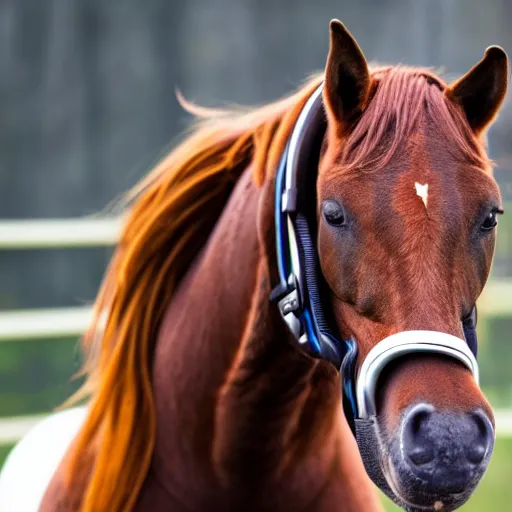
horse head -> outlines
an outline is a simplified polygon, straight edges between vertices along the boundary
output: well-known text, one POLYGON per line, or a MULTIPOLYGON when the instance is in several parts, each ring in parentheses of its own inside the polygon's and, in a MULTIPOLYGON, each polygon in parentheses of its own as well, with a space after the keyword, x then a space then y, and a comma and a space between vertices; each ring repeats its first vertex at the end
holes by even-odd
MULTIPOLYGON (((489 274, 495 242, 495 227, 503 206, 485 149, 485 134, 496 115, 506 92, 508 72, 507 56, 500 47, 489 47, 481 61, 455 83, 447 84, 429 71, 402 67, 387 67, 371 70, 355 40, 340 22, 330 22, 330 49, 326 66, 322 97, 328 123, 320 154, 317 188, 317 249, 322 274, 328 286, 332 313, 342 338, 356 340, 358 352, 356 376, 370 353, 384 341, 405 338, 412 343, 449 335, 456 345, 465 342, 463 321, 470 316, 489 274)), ((478 385, 470 364, 438 352, 419 351, 395 357, 379 371, 373 405, 375 412, 374 432, 367 448, 375 453, 368 473, 380 475, 382 487, 398 504, 412 510, 452 510, 468 500, 489 464, 495 436, 493 411, 478 385)))

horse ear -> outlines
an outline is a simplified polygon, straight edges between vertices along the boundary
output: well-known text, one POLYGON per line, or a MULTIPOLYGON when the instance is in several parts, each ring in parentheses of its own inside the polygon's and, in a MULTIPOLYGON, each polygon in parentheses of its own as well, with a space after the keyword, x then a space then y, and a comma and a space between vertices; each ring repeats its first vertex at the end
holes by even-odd
POLYGON ((504 50, 497 46, 492 46, 487 49, 483 58, 461 78, 449 86, 445 93, 447 97, 463 108, 466 117, 473 131, 477 135, 481 134, 493 121, 505 97, 508 81, 508 57, 504 50))
POLYGON ((370 93, 371 78, 366 60, 361 50, 353 37, 339 20, 331 20, 330 25, 330 48, 325 69, 324 100, 328 112, 340 126, 342 131, 346 130, 361 114, 368 100, 370 93))

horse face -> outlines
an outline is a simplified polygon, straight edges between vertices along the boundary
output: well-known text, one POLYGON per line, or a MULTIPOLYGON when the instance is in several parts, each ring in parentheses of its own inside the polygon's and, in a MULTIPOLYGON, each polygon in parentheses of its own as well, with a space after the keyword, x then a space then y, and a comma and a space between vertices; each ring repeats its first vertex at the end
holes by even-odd
MULTIPOLYGON (((469 314, 487 279, 494 251, 496 217, 501 211, 500 192, 491 175, 480 137, 502 103, 507 81, 507 58, 500 49, 488 50, 483 60, 451 88, 429 73, 408 69, 384 69, 370 74, 358 46, 339 25, 331 29, 331 49, 327 64, 324 96, 328 120, 328 129, 320 164, 318 187, 318 248, 322 272, 332 292, 332 308, 342 334, 358 341, 359 363, 379 341, 394 333, 415 330, 441 331, 463 339, 462 319, 469 314), (351 85, 352 92, 339 93, 343 79, 351 85)), ((398 502, 411 509, 454 510, 469 498, 488 465, 494 444, 494 418, 490 407, 469 370, 460 363, 444 356, 420 354, 399 359, 385 369, 378 386, 377 415, 382 454, 381 469, 398 502)))
MULTIPOLYGON (((332 292, 333 310, 344 336, 354 338, 359 345, 360 363, 376 343, 394 333, 412 330, 439 331, 463 338, 461 319, 471 310, 487 276, 494 246, 494 230, 482 229, 489 223, 487 210, 499 204, 497 189, 491 180, 480 171, 480 198, 468 197, 467 185, 460 172, 446 168, 428 172, 429 198, 426 209, 414 186, 420 176, 425 177, 425 167, 414 165, 406 170, 384 170, 380 175, 346 182, 339 178, 323 182, 318 241, 322 270, 332 292), (461 201, 458 205, 444 197, 441 183, 449 180, 461 201), (360 185, 365 194, 355 192, 360 185), (339 226, 340 214, 345 219, 339 226), (453 174, 450 181, 445 174, 453 174)), ((494 440, 494 420, 490 407, 468 369, 449 357, 418 355, 401 358, 385 370, 378 387, 378 418, 381 438, 384 442, 383 469, 391 487, 401 499, 409 503, 425 506, 442 503, 446 506, 457 503, 473 491, 489 462, 494 440)))

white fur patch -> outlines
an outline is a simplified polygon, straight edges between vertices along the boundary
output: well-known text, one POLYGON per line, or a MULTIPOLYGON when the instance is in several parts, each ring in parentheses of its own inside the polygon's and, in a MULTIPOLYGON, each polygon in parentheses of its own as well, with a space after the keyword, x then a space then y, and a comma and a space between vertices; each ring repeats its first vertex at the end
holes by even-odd
POLYGON ((424 204, 425 208, 427 208, 428 198, 428 183, 426 184, 421 184, 417 182, 414 183, 415 187, 416 193, 422 200, 424 204))

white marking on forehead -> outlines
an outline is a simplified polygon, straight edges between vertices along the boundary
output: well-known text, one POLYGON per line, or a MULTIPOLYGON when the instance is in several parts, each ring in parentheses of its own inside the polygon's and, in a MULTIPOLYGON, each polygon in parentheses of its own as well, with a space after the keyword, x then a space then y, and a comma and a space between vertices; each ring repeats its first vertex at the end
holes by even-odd
POLYGON ((437 511, 442 509, 443 507, 444 509, 444 505, 442 501, 436 501, 434 504, 434 510, 436 510, 437 511))
POLYGON ((428 198, 428 183, 424 184, 421 184, 417 182, 414 183, 415 187, 416 193, 422 200, 424 204, 425 208, 427 208, 428 198))

